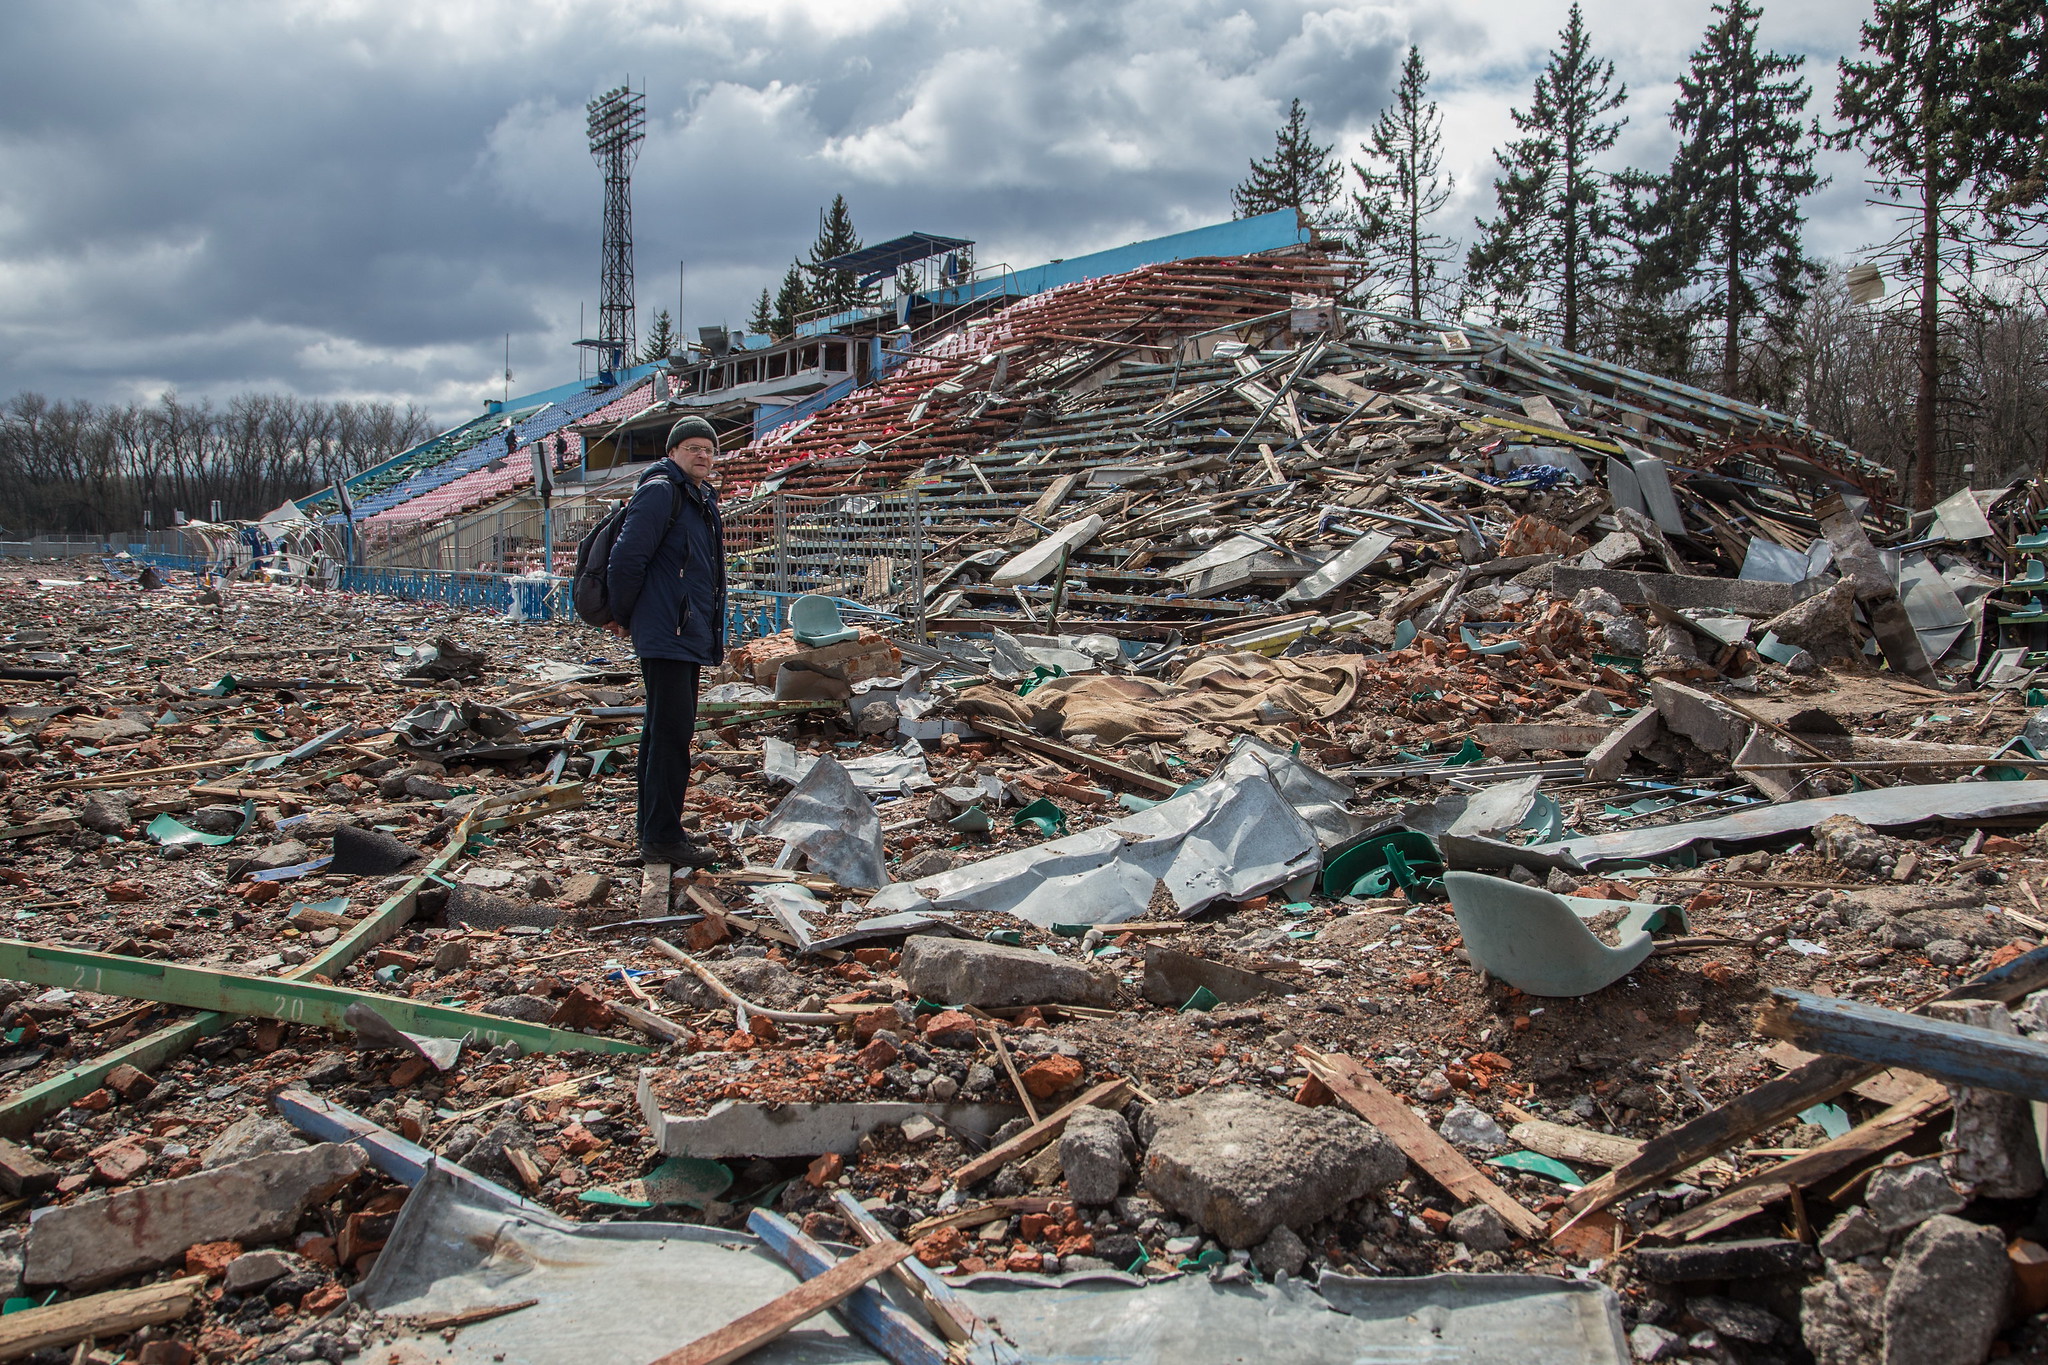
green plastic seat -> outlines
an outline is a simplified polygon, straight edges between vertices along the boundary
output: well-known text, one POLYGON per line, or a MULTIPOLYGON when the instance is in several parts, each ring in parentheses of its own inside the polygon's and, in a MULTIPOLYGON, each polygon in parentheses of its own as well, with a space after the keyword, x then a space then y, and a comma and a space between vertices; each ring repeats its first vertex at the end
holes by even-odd
POLYGON ((790 629, 797 643, 806 648, 817 648, 858 639, 859 628, 845 625, 841 618, 837 601, 827 596, 808 594, 795 599, 789 610, 790 629))
POLYGON ((2043 561, 2029 557, 2025 562, 2025 574, 2011 580, 2011 584, 2032 586, 2048 584, 2048 569, 2044 569, 2043 561))
POLYGON ((1415 831, 1395 829, 1340 850, 1330 860, 1322 873, 1321 884, 1324 895, 1340 897, 1350 895, 1375 897, 1391 895, 1397 888, 1418 904, 1441 898, 1442 856, 1428 836, 1415 831))
POLYGON ((1679 906, 1639 901, 1622 902, 1560 895, 1504 878, 1454 870, 1443 878, 1471 962, 1508 984, 1537 997, 1575 997, 1590 994, 1620 979, 1644 961, 1653 949, 1651 930, 1667 927, 1687 928, 1683 910, 1679 906), (1618 909, 1624 910, 1616 946, 1609 946, 1583 921, 1618 909))

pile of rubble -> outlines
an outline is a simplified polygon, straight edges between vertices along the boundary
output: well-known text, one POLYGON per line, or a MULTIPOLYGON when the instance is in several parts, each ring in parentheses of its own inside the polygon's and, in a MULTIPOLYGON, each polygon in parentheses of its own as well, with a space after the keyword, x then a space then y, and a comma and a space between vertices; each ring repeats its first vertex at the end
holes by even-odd
MULTIPOLYGON (((851 625, 816 603, 784 634, 740 643, 704 696, 691 818, 721 860, 695 877, 630 863, 638 675, 596 632, 369 598, 85 563, 0 576, 0 848, 1 947, 0 1358, 107 1360, 727 1359, 712 1348, 900 1361, 1137 1354, 1324 1360, 1427 1350, 1542 1361, 1965 1361, 2048 1350, 2048 1214, 2033 1100, 2048 1098, 2042 758, 2038 488, 1968 491, 1918 520, 1890 507, 1882 471, 1784 419, 1502 335, 1353 319, 1339 336, 1310 299, 1191 338, 1196 319, 1010 310, 1008 330, 891 393, 905 413, 823 414, 786 441, 774 479, 920 499, 925 600, 870 601, 851 625), (920 447, 924 426, 973 439, 920 447)), ((1124 288, 1131 308, 1185 295, 1124 288)))

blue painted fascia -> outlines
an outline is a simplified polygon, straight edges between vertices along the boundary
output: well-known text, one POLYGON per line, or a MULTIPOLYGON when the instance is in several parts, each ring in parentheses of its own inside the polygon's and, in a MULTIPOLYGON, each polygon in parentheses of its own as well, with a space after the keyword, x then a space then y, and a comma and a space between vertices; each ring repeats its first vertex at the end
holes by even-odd
POLYGON ((932 291, 922 296, 936 305, 948 308, 980 298, 1012 294, 1030 295, 1075 282, 1123 273, 1143 266, 1196 257, 1230 257, 1256 254, 1310 243, 1312 233, 1292 208, 1211 225, 1018 271, 989 276, 970 285, 932 291))

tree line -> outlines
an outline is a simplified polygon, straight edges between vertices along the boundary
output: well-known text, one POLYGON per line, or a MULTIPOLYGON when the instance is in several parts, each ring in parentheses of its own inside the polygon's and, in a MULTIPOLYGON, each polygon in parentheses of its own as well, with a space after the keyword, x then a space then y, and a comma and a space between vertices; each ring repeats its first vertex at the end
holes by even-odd
POLYGON ((1916 507, 1961 482, 1969 463, 1979 484, 2048 462, 2048 108, 2048 7, 2035 0, 1876 0, 1855 55, 1842 60, 1831 126, 1812 110, 1801 57, 1762 49, 1754 0, 1722 0, 1681 75, 1668 117, 1679 143, 1662 170, 1610 166, 1628 92, 1596 48, 1576 2, 1525 103, 1510 110, 1517 135, 1495 151, 1493 211, 1457 235, 1442 220, 1456 185, 1443 169, 1441 120, 1421 50, 1409 47, 1390 98, 1352 160, 1316 138, 1305 108, 1295 99, 1270 156, 1254 160, 1232 197, 1240 217, 1289 206, 1348 239, 1367 268, 1355 303, 1431 319, 1473 318, 1743 399, 1786 407, 1900 469, 1916 507), (1804 246, 1802 201, 1825 183, 1813 164, 1821 146, 1863 154, 1871 201, 1894 210, 1896 231, 1844 265, 1815 260, 1804 246))
POLYGON ((0 527, 10 537, 37 533, 107 535, 141 528, 146 510, 154 527, 168 527, 176 514, 206 520, 216 499, 225 518, 251 519, 412 447, 431 433, 428 414, 416 406, 376 402, 331 402, 272 394, 244 394, 216 406, 207 400, 189 402, 169 393, 151 403, 107 404, 55 401, 35 392, 22 392, 0 408, 0 527))

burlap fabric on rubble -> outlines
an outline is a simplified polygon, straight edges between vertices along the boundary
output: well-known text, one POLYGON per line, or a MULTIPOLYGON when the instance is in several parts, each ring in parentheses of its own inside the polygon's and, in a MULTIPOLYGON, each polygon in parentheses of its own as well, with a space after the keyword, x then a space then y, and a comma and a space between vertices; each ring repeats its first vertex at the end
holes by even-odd
POLYGON ((1059 739, 1086 733, 1107 744, 1161 740, 1199 749, 1221 746, 1230 734, 1249 731, 1273 743, 1292 743, 1296 732, 1282 728, 1287 721, 1328 720, 1350 707, 1359 687, 1356 656, 1341 655, 1300 659, 1275 659, 1247 652, 1200 659, 1186 666, 1172 686, 1136 677, 1093 675, 1052 679, 1023 696, 991 683, 963 691, 957 705, 963 717, 985 716, 1059 739))

